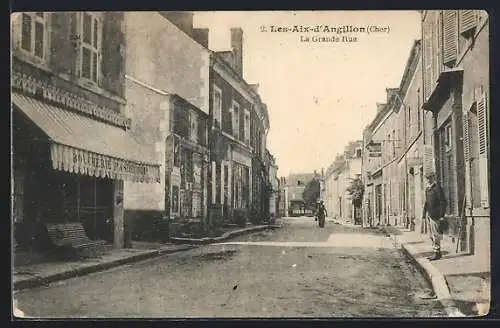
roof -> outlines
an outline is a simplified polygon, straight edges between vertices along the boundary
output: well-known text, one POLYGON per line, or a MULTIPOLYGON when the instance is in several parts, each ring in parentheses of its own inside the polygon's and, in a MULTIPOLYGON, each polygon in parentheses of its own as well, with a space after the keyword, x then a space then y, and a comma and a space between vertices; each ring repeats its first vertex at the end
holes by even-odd
POLYGON ((315 177, 314 173, 290 173, 286 179, 286 186, 297 186, 297 182, 300 180, 303 184, 304 186, 315 177))

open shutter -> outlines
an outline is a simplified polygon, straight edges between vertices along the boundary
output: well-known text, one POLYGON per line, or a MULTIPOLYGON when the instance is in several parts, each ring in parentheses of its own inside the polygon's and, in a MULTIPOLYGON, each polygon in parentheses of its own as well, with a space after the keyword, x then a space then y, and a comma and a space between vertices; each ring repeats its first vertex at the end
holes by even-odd
POLYGON ((460 33, 463 34, 468 34, 472 32, 473 31, 477 24, 477 15, 475 10, 460 10, 460 23, 459 21, 460 27, 460 33))
POLYGON ((431 33, 429 26, 430 26, 428 17, 423 23, 423 83, 424 101, 427 101, 431 93, 432 67, 432 54, 431 33))
POLYGON ((424 175, 431 172, 435 173, 435 164, 434 153, 434 149, 433 145, 428 144, 423 146, 423 165, 424 175))
POLYGON ((458 25, 457 14, 457 10, 444 10, 443 13, 443 62, 446 65, 453 65, 457 58, 458 25))
POLYGON ((74 17, 75 13, 59 12, 51 13, 51 61, 50 59, 51 67, 55 73, 75 74, 76 60, 77 56, 78 44, 75 44, 76 37, 71 35, 71 26, 76 23, 74 17))
POLYGON ((489 139, 488 132, 489 134, 488 121, 487 94, 483 92, 477 102, 478 129, 479 151, 479 161, 480 185, 481 205, 485 208, 489 207, 489 186, 488 161, 489 139))
POLYGON ((465 172, 467 172, 465 182, 466 204, 467 208, 473 207, 472 206, 471 192, 472 194, 470 178, 471 180, 470 163, 471 158, 470 151, 470 129, 469 112, 467 111, 462 115, 463 123, 463 141, 464 159, 466 167, 465 172))
POLYGON ((123 28, 124 20, 123 13, 113 12, 106 12, 104 15, 102 39, 101 77, 100 82, 103 88, 119 96, 124 97, 124 79, 125 57, 125 38, 123 28))

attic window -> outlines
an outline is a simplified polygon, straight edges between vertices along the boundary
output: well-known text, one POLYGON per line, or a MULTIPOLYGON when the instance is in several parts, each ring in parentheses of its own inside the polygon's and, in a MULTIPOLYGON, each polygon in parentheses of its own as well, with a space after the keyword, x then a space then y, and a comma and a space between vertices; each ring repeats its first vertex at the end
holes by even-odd
POLYGON ((356 157, 361 157, 361 149, 357 148, 359 149, 356 149, 356 157))
POLYGON ((300 185, 298 186, 302 185, 302 181, 300 180, 298 180, 297 183, 297 185, 300 185))

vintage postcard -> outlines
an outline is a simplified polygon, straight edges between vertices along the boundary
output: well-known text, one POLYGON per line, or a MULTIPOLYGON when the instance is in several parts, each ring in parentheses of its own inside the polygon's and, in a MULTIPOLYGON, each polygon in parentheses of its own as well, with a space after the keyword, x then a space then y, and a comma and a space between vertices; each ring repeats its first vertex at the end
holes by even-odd
POLYGON ((485 10, 411 10, 405 11, 237 11, 18 12, 11 15, 12 63, 11 97, 12 123, 12 190, 13 318, 299 318, 446 317, 485 316, 489 311, 491 282, 490 271, 489 100, 489 16, 485 10))

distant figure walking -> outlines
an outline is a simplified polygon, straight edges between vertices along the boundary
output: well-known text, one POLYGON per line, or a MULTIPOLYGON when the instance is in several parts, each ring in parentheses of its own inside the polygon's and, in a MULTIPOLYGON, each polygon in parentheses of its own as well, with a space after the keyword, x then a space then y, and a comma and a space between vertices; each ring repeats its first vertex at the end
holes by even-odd
POLYGON ((322 228, 325 226, 325 222, 327 214, 327 211, 323 201, 322 199, 318 204, 316 214, 317 220, 318 218, 319 227, 322 228))
POLYGON ((425 201, 422 218, 424 220, 428 219, 430 237, 432 242, 434 255, 428 258, 431 261, 440 259, 442 255, 440 246, 444 231, 446 228, 446 221, 444 217, 447 204, 443 190, 437 182, 435 173, 430 173, 426 174, 427 185, 425 193, 425 201))

